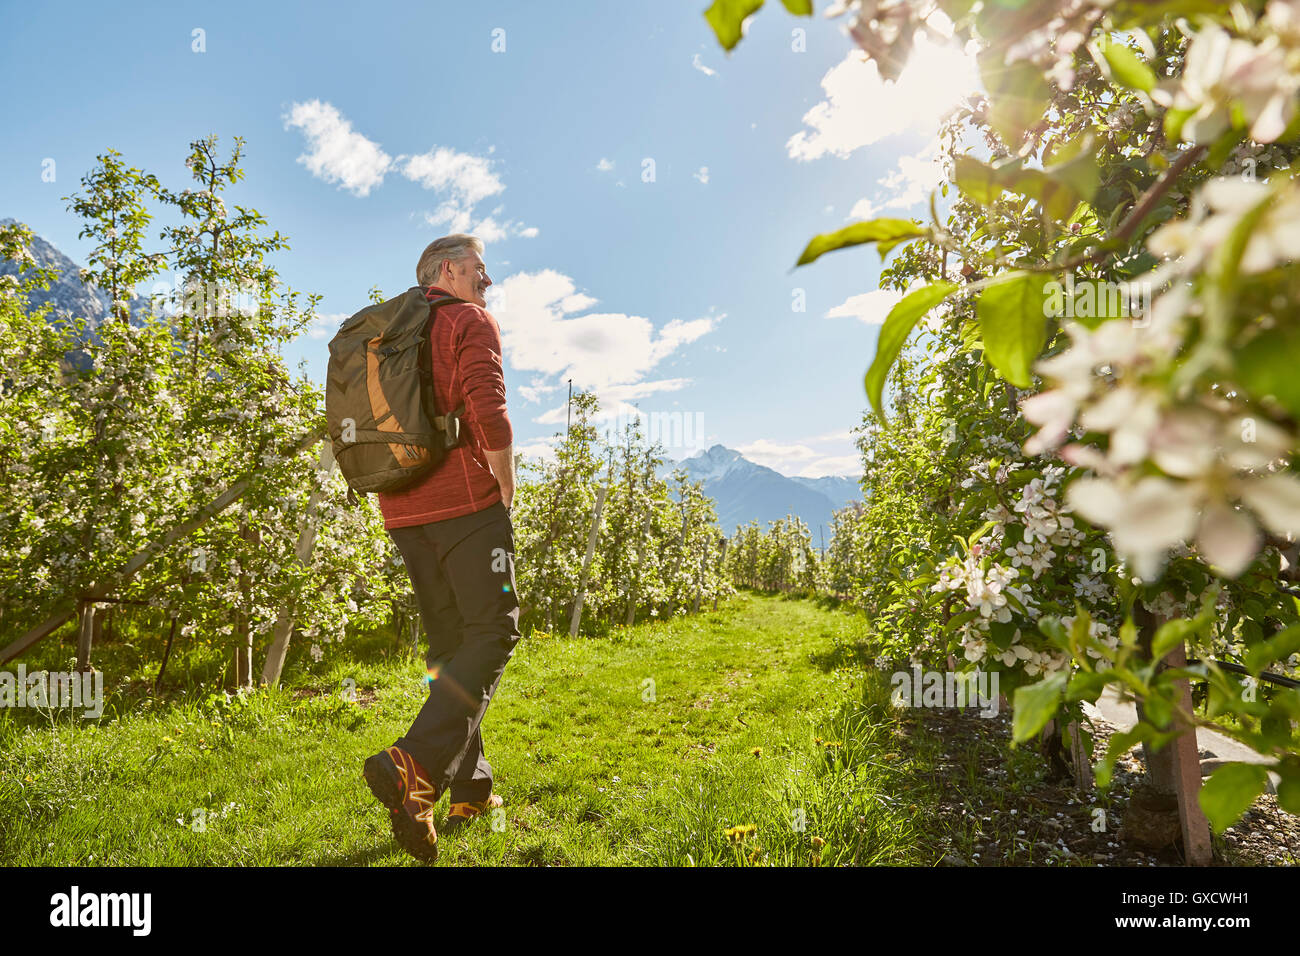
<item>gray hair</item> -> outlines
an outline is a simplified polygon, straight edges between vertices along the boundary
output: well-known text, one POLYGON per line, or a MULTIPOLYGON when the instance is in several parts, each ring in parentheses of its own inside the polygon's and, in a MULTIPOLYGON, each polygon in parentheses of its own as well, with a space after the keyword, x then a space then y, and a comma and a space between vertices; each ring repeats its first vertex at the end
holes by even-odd
POLYGON ((482 256, 485 244, 478 238, 469 234, 457 233, 440 238, 429 244, 422 253, 417 265, 417 283, 424 288, 435 285, 440 277, 443 261, 458 261, 468 257, 473 251, 482 256))

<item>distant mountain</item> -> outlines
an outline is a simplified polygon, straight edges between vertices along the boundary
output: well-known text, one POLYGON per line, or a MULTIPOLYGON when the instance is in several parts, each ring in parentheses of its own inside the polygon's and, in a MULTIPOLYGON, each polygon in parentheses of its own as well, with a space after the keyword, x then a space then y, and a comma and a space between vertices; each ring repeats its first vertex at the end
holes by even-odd
MULTIPOLYGON (((90 289, 80 280, 80 266, 40 236, 34 235, 28 249, 39 266, 56 270, 59 274, 48 290, 34 289, 27 298, 32 309, 50 303, 53 311, 52 320, 57 326, 76 318, 85 318, 92 332, 110 313, 111 302, 107 293, 100 289, 90 289)), ((7 259, 0 259, 0 275, 19 276, 19 264, 7 259)), ((148 309, 149 303, 144 297, 132 296, 131 309, 133 317, 148 309)), ((16 220, 9 218, 0 221, 0 225, 14 225, 16 220)))
POLYGON ((844 476, 825 476, 817 478, 796 477, 790 479, 823 494, 831 500, 837 510, 852 502, 863 500, 862 491, 858 479, 844 476))
POLYGON ((857 482, 851 477, 792 478, 750 461, 737 452, 719 444, 682 461, 666 463, 661 472, 666 475, 681 466, 692 480, 702 481, 703 491, 714 499, 717 505, 719 524, 725 533, 732 534, 737 526, 755 520, 765 529, 769 522, 794 514, 811 527, 813 544, 820 543, 819 528, 824 528, 829 536, 833 512, 862 497, 857 482))

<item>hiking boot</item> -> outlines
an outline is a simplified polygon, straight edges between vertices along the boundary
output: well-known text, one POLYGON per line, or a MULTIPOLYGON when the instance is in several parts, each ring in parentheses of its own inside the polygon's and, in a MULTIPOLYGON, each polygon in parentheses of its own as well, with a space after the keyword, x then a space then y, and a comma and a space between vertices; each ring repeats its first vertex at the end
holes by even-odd
POLYGON ((503 805, 503 799, 493 792, 486 800, 469 802, 452 802, 447 819, 443 828, 443 833, 451 833, 458 830, 475 817, 480 815, 489 809, 494 809, 503 805))
POLYGON ((373 794, 390 812, 390 822, 394 838, 400 847, 412 856, 427 862, 433 862, 437 856, 437 834, 433 820, 433 814, 440 795, 421 766, 412 755, 397 747, 391 747, 366 759, 362 773, 373 794))

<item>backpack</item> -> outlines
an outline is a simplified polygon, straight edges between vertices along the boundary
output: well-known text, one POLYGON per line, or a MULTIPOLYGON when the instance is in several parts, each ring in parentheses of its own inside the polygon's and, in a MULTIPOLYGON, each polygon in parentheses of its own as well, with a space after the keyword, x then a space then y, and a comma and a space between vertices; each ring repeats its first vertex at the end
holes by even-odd
POLYGON ((459 442, 463 405, 450 414, 439 414, 434 398, 430 331, 439 306, 466 301, 449 296, 429 302, 418 285, 401 295, 364 308, 345 321, 330 343, 325 400, 328 430, 337 462, 351 492, 386 492, 399 490, 438 466, 459 442))

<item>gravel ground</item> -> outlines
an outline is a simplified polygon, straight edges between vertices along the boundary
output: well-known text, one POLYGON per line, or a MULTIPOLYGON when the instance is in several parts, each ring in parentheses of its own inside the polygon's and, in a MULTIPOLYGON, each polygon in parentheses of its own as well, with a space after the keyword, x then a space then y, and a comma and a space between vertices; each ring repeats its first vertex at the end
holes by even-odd
MULTIPOLYGON (((939 795, 939 816, 927 829, 942 835, 936 848, 945 865, 970 866, 1036 865, 1175 866, 1184 864, 1180 850, 1173 840, 1177 816, 1156 809, 1145 785, 1146 770, 1140 746, 1119 760, 1108 793, 1077 788, 1068 773, 1053 772, 1050 762, 1031 747, 1012 748, 1009 716, 983 718, 956 710, 920 709, 907 712, 901 733, 921 749, 929 750, 933 771, 923 775, 939 795), (1170 838, 1162 847, 1142 845, 1141 839, 1159 843, 1166 832, 1170 838)), ((1300 818, 1281 811, 1274 796, 1264 794, 1238 823, 1215 841, 1215 865, 1296 865, 1300 860, 1300 818)), ((1100 720, 1095 726, 1094 755, 1102 754, 1114 729, 1100 720)))

